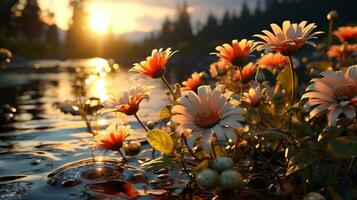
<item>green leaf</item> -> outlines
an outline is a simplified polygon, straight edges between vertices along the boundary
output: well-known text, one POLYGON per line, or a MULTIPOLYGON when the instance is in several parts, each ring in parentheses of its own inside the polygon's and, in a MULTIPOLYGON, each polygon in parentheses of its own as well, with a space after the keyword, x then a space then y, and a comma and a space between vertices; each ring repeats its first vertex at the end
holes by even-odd
POLYGON ((172 106, 168 105, 166 106, 165 106, 161 109, 160 114, 160 120, 166 120, 170 118, 171 118, 172 114, 171 110, 172 106))
MULTIPOLYGON (((282 88, 288 93, 292 92, 291 91, 292 78, 289 67, 282 70, 277 77, 277 81, 281 84, 282 88)), ((295 88, 297 87, 298 79, 295 73, 295 85, 294 83, 295 88)))
POLYGON ((158 170, 164 168, 177 166, 177 163, 173 160, 172 160, 167 156, 163 156, 146 162, 140 166, 141 168, 149 171, 153 171, 158 170))
POLYGON ((316 161, 316 157, 306 150, 301 150, 303 151, 298 152, 292 156, 288 164, 286 175, 287 176, 293 173, 300 171, 300 170, 305 168, 312 164, 316 161))
POLYGON ((337 159, 341 159, 346 158, 352 156, 356 156, 357 154, 357 136, 342 136, 344 137, 340 137, 332 139, 331 139, 327 145, 327 152, 329 152, 333 157, 337 159))
POLYGON ((353 200, 357 199, 357 189, 353 189, 349 191, 348 191, 345 198, 347 200, 353 200))
POLYGON ((287 135, 277 129, 273 129, 269 130, 260 132, 251 133, 250 135, 245 136, 245 139, 248 139, 254 137, 255 135, 264 137, 265 139, 270 140, 276 140, 280 141, 282 140, 286 140, 288 139, 287 135))
POLYGON ((147 139, 149 143, 151 146, 159 151, 163 152, 165 154, 169 154, 173 151, 174 143, 170 135, 164 131, 160 130, 152 130, 147 133, 147 139))
POLYGON ((311 68, 317 69, 321 71, 325 71, 329 69, 328 68, 332 66, 332 62, 328 61, 316 61, 318 62, 313 62, 306 65, 307 70, 308 69, 312 69, 311 68))
POLYGON ((290 160, 292 156, 296 154, 298 150, 297 149, 295 146, 291 145, 292 146, 288 146, 285 150, 285 158, 288 160, 290 160))
POLYGON ((209 166, 210 160, 204 159, 206 160, 201 161, 192 171, 193 173, 197 173, 203 169, 208 168, 209 166))

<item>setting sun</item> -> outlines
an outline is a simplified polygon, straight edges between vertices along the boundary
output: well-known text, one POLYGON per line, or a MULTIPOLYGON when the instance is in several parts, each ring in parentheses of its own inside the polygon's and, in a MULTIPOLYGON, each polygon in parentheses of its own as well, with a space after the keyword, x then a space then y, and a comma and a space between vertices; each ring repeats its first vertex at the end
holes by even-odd
POLYGON ((108 31, 110 24, 110 19, 108 14, 104 11, 98 11, 98 10, 96 11, 91 13, 90 19, 89 21, 91 30, 97 33, 104 33, 108 32, 108 31))

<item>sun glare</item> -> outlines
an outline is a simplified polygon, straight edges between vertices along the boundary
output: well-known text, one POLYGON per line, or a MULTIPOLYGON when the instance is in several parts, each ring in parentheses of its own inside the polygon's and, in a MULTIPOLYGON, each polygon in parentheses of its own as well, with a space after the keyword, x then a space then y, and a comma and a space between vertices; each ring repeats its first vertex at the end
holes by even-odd
POLYGON ((104 11, 101 11, 97 10, 93 12, 92 11, 90 18, 90 22, 89 20, 91 30, 97 33, 107 33, 110 25, 110 19, 108 14, 104 11))

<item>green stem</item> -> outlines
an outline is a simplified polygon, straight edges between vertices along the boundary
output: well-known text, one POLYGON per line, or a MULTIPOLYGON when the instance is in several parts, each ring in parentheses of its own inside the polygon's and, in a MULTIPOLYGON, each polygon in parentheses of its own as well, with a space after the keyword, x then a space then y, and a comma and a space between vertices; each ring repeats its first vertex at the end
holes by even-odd
POLYGON ((175 95, 175 94, 170 85, 166 78, 163 76, 160 77, 161 79, 167 87, 172 95, 174 100, 175 98, 176 100, 175 95))
POLYGON ((185 172, 189 177, 191 179, 192 177, 188 170, 187 170, 185 161, 184 156, 184 152, 183 147, 184 143, 183 145, 184 142, 182 137, 181 140, 181 144, 182 148, 180 157, 181 163, 185 172))
POLYGON ((242 99, 243 95, 243 78, 241 66, 238 66, 238 68, 240 75, 240 99, 242 99))
POLYGON ((292 110, 291 110, 293 106, 294 102, 295 94, 295 75, 294 71, 293 60, 292 56, 288 56, 289 62, 290 71, 292 79, 291 90, 291 100, 289 108, 290 112, 289 113, 289 132, 288 130, 289 136, 291 136, 292 117, 292 110))
MULTIPOLYGON (((134 116, 142 127, 143 127, 146 132, 150 131, 148 129, 143 123, 137 115, 136 113, 132 115, 134 115, 134 116)), ((152 148, 152 157, 155 158, 155 150, 156 149, 152 148)))
POLYGON ((332 35, 333 25, 333 21, 332 17, 329 21, 329 25, 328 36, 328 47, 327 45, 328 49, 331 45, 332 41, 332 35))
POLYGON ((120 150, 120 148, 118 152, 119 152, 119 153, 122 157, 125 163, 128 163, 127 160, 124 155, 120 150))
POLYGON ((188 151, 191 155, 193 157, 198 161, 200 162, 203 160, 199 158, 198 158, 190 148, 188 145, 186 138, 183 134, 181 134, 181 138, 185 145, 188 150, 188 151))
POLYGON ((134 114, 133 114, 135 118, 136 118, 139 123, 145 130, 146 132, 150 131, 148 129, 142 122, 139 118, 136 113, 134 114))

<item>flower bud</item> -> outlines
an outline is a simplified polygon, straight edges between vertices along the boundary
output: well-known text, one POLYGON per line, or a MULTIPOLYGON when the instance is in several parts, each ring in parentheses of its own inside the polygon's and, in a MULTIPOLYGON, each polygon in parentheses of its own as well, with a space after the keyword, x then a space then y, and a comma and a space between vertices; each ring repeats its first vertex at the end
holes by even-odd
POLYGON ((258 67, 255 77, 255 81, 261 84, 262 83, 266 80, 266 78, 263 71, 258 67))
POLYGON ((326 18, 327 16, 327 20, 330 20, 338 18, 338 14, 337 11, 333 10, 332 10, 327 14, 326 18))

